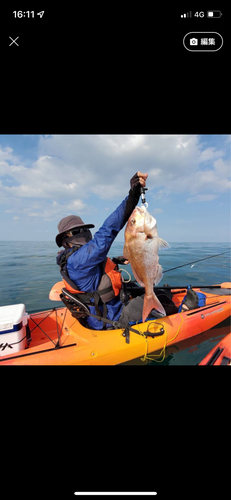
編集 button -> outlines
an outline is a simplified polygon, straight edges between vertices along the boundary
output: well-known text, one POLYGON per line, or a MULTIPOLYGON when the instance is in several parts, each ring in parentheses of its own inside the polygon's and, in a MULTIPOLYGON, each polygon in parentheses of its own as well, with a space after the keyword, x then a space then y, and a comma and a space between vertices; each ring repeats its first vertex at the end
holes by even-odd
POLYGON ((183 44, 186 49, 192 52, 214 52, 219 50, 223 45, 223 38, 219 33, 215 32, 189 32, 184 36, 183 40, 183 44))

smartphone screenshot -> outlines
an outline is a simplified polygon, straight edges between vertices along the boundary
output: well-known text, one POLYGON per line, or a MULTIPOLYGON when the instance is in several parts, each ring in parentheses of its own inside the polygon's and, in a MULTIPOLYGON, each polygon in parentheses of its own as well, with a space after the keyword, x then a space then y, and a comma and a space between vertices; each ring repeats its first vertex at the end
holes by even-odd
MULTIPOLYGON (((10 496, 69 499, 96 500, 139 500, 203 498, 227 496, 226 450, 227 446, 227 369, 200 369, 199 364, 218 364, 219 359, 229 358, 224 346, 217 345, 231 332, 228 308, 230 297, 230 103, 230 12, 228 2, 184 2, 183 7, 173 2, 57 2, 31 2, 8 2, 1 7, 0 26, 1 76, 0 149, 0 366, 5 372, 2 378, 2 410, 9 454, 2 474, 10 496), (149 268, 145 275, 158 287, 165 286, 165 305, 144 294, 147 314, 159 305, 155 323, 145 329, 142 315, 126 323, 130 327, 118 329, 118 344, 114 337, 114 307, 118 307, 117 296, 111 299, 110 324, 101 329, 90 327, 84 314, 91 314, 92 326, 108 310, 102 299, 96 312, 91 304, 80 310, 64 294, 60 266, 67 275, 68 262, 74 261, 73 246, 84 256, 74 267, 72 278, 97 250, 91 245, 96 233, 98 251, 95 264, 97 275, 87 266, 87 294, 98 291, 104 278, 123 260, 124 302, 133 300, 129 282, 145 283, 129 259, 137 254, 138 244, 129 252, 129 234, 134 230, 136 219, 132 218, 130 231, 120 221, 125 199, 138 181, 142 189, 139 215, 149 209, 152 223, 144 241, 148 245, 158 225, 158 242, 150 255, 158 251, 160 265, 153 279, 149 268), (11 318, 1 319, 1 308, 19 305, 21 314, 16 326, 11 318), (193 286, 203 297, 192 292, 188 311, 182 309, 186 294, 193 286), (120 231, 117 248, 110 241, 120 231), (116 260, 109 272, 107 257, 116 260), (24 365, 16 368, 5 368, 4 364, 24 365), (69 225, 71 213, 78 223, 69 225), (164 308, 170 305, 173 309, 167 316, 164 308), (83 253, 85 243, 90 246, 88 254, 83 253), (9 337, 11 329, 18 339, 9 337), (192 310, 191 299, 198 301, 192 310)), ((116 284, 121 286, 117 271, 116 284)), ((144 262, 140 256, 138 267, 144 262)))

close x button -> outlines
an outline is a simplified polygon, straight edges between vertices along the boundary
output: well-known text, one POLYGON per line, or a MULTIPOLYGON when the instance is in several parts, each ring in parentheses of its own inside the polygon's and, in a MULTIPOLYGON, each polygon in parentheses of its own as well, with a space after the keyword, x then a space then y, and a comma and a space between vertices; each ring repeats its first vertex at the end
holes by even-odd
POLYGON ((223 38, 219 33, 215 32, 189 32, 184 36, 183 40, 183 44, 186 49, 192 52, 214 52, 220 50, 223 45, 223 38))

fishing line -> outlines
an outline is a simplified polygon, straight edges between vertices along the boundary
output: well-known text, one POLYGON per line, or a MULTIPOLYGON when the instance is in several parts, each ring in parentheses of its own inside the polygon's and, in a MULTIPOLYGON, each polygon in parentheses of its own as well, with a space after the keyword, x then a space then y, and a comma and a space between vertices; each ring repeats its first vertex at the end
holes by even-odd
POLYGON ((222 255, 226 254, 226 253, 230 252, 230 248, 229 250, 215 255, 209 256, 205 258, 194 261, 178 266, 175 267, 167 270, 163 270, 163 273, 169 272, 186 266, 193 264, 209 259, 222 255))

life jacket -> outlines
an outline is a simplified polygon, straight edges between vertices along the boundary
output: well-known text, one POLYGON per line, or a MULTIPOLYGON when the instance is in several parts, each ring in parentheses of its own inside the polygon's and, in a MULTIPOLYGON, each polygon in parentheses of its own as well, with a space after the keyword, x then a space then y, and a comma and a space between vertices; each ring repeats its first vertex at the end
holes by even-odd
POLYGON ((106 317, 107 312, 106 303, 110 301, 119 295, 122 287, 122 280, 120 271, 118 271, 118 266, 108 257, 103 261, 102 266, 102 276, 100 282, 96 291, 84 292, 79 290, 77 286, 70 278, 68 274, 67 267, 67 261, 70 256, 80 248, 78 247, 74 247, 68 252, 63 254, 59 260, 60 271, 64 284, 65 288, 70 292, 74 294, 80 294, 79 299, 85 303, 95 306, 98 315, 102 317, 106 317), (103 316, 99 308, 100 300, 103 304, 103 316))

